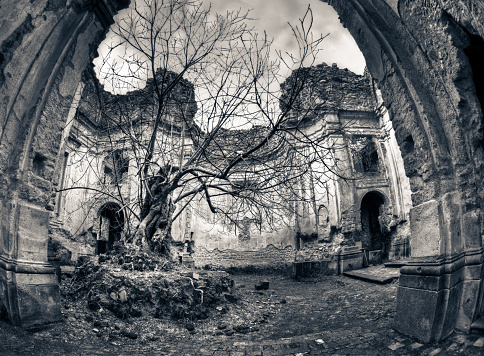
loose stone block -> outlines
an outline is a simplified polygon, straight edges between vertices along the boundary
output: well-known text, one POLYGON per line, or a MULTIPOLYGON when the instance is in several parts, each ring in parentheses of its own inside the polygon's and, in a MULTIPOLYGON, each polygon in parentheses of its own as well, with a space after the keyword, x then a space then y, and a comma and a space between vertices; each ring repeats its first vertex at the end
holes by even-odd
MULTIPOLYGON (((55 274, 46 275, 41 273, 41 278, 38 282, 40 283, 35 283, 35 275, 26 276, 27 284, 18 282, 17 286, 19 315, 22 327, 30 327, 54 322, 63 320, 60 308, 60 293, 55 274)), ((19 278, 23 274, 17 274, 19 278)))
POLYGON ((435 340, 436 336, 432 330, 432 326, 442 322, 442 315, 440 315, 438 306, 442 304, 444 297, 443 292, 423 290, 403 287, 398 287, 397 310, 394 322, 394 328, 403 333, 413 336, 426 343, 435 340))

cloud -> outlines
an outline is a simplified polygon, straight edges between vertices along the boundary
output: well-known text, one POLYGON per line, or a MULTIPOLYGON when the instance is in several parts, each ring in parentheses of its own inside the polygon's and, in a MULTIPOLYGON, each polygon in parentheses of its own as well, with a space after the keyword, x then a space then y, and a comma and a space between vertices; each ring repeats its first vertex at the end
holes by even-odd
POLYGON ((240 9, 247 10, 252 9, 251 16, 256 19, 253 24, 261 32, 266 31, 269 37, 274 39, 274 45, 278 50, 289 51, 294 51, 297 47, 288 24, 297 25, 310 5, 313 13, 313 32, 315 36, 328 35, 323 42, 322 49, 316 63, 325 62, 329 64, 336 63, 342 68, 347 68, 355 73, 362 74, 366 64, 362 54, 348 30, 344 28, 340 22, 337 14, 331 6, 318 0, 242 0, 218 0, 213 2, 213 9, 218 12, 222 12, 240 9))
MULTIPOLYGON (((250 17, 254 19, 249 25, 253 26, 261 33, 265 31, 269 39, 274 38, 273 48, 285 52, 297 52, 297 45, 288 22, 295 26, 299 24, 299 20, 305 15, 308 6, 312 8, 313 18, 313 25, 312 30, 315 37, 326 36, 321 46, 322 50, 318 54, 315 64, 325 62, 329 64, 335 63, 341 68, 346 68, 358 74, 362 74, 366 64, 363 56, 351 35, 340 22, 337 14, 331 6, 318 0, 212 0, 212 11, 220 13, 242 9, 242 11, 251 10, 250 17)), ((101 44, 99 49, 100 57, 93 62, 98 66, 102 63, 102 57, 106 54, 105 44, 101 44)), ((124 10, 115 18, 119 19, 128 10, 124 10)), ((111 39, 109 33, 104 43, 109 43, 111 39)))

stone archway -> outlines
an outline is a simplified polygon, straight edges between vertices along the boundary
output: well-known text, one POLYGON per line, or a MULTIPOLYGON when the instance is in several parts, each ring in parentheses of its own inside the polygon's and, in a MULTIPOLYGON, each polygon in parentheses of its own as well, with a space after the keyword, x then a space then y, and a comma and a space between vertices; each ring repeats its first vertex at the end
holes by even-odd
POLYGON ((477 316, 482 302, 481 272, 483 251, 481 240, 481 208, 484 189, 479 182, 483 181, 483 136, 482 87, 479 83, 484 82, 482 67, 484 52, 482 48, 484 33, 484 6, 480 0, 324 0, 337 11, 343 24, 348 28, 364 55, 370 73, 381 90, 385 105, 389 111, 404 161, 406 173, 410 180, 413 205, 410 215, 412 261, 402 268, 397 301, 397 311, 394 328, 425 341, 441 340, 457 329, 467 331, 477 316))
MULTIPOLYGON (((481 228, 481 207, 484 196, 483 139, 482 87, 475 84, 484 81, 478 67, 483 61, 480 46, 484 37, 484 6, 480 0, 324 0, 334 7, 362 50, 372 77, 377 81, 392 119, 411 185, 414 208, 410 214, 412 235, 412 256, 420 258, 403 267, 399 287, 395 328, 425 341, 440 340, 456 329, 467 331, 480 310, 482 257, 481 228)), ((46 242, 49 213, 53 208, 51 198, 52 184, 57 184, 62 129, 75 112, 75 105, 68 106, 81 90, 77 87, 82 72, 91 60, 116 11, 128 5, 128 0, 74 0, 68 3, 21 0, 2 4, 0 83, 0 233, 0 309, 6 309, 10 320, 19 325, 29 326, 61 319, 58 290, 53 268, 47 264, 46 242)))
POLYGON ((380 223, 382 212, 385 202, 381 194, 372 190, 364 196, 361 202, 360 209, 361 219, 362 241, 362 248, 368 250, 383 250, 384 248, 382 231, 380 223))
POLYGON ((105 204, 100 208, 98 213, 99 231, 97 238, 97 244, 96 253, 98 254, 105 253, 111 250, 115 242, 120 240, 124 227, 124 214, 121 208, 118 204, 109 202, 105 204))

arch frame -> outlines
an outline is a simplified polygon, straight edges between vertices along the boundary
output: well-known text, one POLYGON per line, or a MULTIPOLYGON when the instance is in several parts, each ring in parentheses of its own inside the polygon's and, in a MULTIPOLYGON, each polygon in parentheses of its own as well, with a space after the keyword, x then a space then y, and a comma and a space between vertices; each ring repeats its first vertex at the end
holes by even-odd
POLYGON ((370 73, 377 82, 392 121, 396 137, 402 153, 406 173, 410 180, 413 205, 410 214, 412 260, 401 271, 394 328, 426 342, 441 340, 456 330, 468 331, 471 324, 480 314, 483 295, 481 274, 483 255, 481 236, 481 208, 484 190, 478 182, 483 180, 482 114, 472 77, 472 68, 464 50, 470 42, 465 31, 484 39, 484 6, 477 0, 444 1, 440 0, 324 0, 334 8, 362 51, 370 73), (404 142, 415 143, 410 146, 404 142))
POLYGON ((68 2, 33 2, 24 0, 2 4, 2 12, 9 17, 1 19, 0 43, 15 43, 4 49, 9 52, 3 59, 0 77, 0 129, 0 233, 0 310, 6 313, 10 322, 27 328, 62 320, 59 286, 54 268, 47 261, 48 226, 55 199, 54 191, 59 182, 62 141, 62 133, 75 107, 74 103, 83 71, 90 64, 116 13, 129 4, 129 0, 75 0, 68 2), (44 157, 43 169, 33 173, 33 160, 36 155, 44 157))

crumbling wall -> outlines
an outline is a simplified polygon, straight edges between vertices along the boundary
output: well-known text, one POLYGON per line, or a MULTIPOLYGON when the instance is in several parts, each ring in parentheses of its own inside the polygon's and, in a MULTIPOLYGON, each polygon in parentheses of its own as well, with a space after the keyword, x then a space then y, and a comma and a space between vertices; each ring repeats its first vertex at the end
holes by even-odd
POLYGON ((449 1, 445 0, 383 0, 361 1, 328 0, 338 13, 364 54, 369 71, 381 90, 384 104, 388 109, 402 154, 407 175, 410 180, 413 207, 410 212, 411 245, 412 255, 422 259, 403 269, 398 294, 397 313, 395 326, 401 331, 415 336, 425 341, 440 340, 450 334, 454 329, 469 330, 470 324, 480 314, 481 277, 480 270, 482 265, 481 208, 484 190, 479 182, 483 179, 483 118, 481 94, 483 52, 479 50, 484 40, 484 5, 478 0, 449 1), (427 278, 434 278, 440 286, 432 291, 423 281, 427 278), (440 283, 448 279, 461 281, 454 284, 440 283), (446 295, 445 301, 437 300, 437 295, 446 295), (462 278, 456 276, 464 270, 462 278))
POLYGON ((211 269, 227 269, 231 268, 242 269, 252 268, 262 270, 283 270, 291 267, 295 259, 295 251, 291 245, 284 248, 277 248, 272 245, 269 245, 264 248, 250 251, 224 250, 211 250, 201 247, 197 247, 192 255, 197 267, 203 267, 211 269))
POLYGON ((55 197, 53 190, 58 182, 57 158, 63 129, 84 68, 92 59, 98 45, 118 8, 128 3, 120 1, 102 0, 86 7, 83 1, 14 1, 6 0, 0 6, 0 180, 0 204, 2 215, 0 234, 0 303, 6 309, 11 322, 26 326, 55 321, 61 319, 58 288, 53 268, 47 262, 47 249, 49 212, 53 210, 55 197), (7 280, 5 270, 11 275, 7 280))

